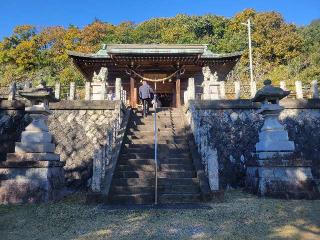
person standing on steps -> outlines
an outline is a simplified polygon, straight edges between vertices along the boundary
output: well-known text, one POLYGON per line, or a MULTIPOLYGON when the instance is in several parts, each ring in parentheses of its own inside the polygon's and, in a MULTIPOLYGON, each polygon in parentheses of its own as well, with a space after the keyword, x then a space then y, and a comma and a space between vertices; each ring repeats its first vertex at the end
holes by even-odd
POLYGON ((149 111, 149 105, 150 101, 153 97, 154 93, 153 89, 151 88, 145 80, 143 80, 143 82, 142 86, 139 87, 139 96, 142 101, 143 105, 143 116, 146 117, 149 111))

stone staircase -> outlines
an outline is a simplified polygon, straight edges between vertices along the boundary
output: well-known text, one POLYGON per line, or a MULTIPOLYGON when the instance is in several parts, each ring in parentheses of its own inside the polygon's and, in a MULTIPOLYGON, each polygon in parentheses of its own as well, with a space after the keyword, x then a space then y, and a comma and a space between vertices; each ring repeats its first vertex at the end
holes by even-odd
MULTIPOLYGON (((162 108, 157 112, 158 150, 159 167, 158 176, 158 203, 190 203, 199 202, 201 198, 199 183, 188 145, 185 129, 184 116, 180 109, 162 108)), ((109 195, 109 202, 113 204, 154 204, 155 180, 154 141, 154 117, 150 115, 144 119, 141 115, 141 113, 133 112, 121 151, 119 159, 114 173, 109 195)))

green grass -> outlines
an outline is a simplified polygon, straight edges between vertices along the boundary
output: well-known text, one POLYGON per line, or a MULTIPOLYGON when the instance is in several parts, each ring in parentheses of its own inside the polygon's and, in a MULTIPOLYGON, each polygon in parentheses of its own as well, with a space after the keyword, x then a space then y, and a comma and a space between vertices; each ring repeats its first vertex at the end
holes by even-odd
POLYGON ((220 203, 210 203, 211 209, 139 209, 123 210, 115 209, 111 210, 101 205, 95 206, 84 204, 84 194, 77 194, 55 203, 35 205, 7 206, 0 206, 0 239, 42 239, 70 239, 77 240, 88 239, 92 240, 101 239, 223 239, 320 239, 320 201, 294 200, 290 201, 258 198, 237 190, 226 192, 226 202, 220 203))

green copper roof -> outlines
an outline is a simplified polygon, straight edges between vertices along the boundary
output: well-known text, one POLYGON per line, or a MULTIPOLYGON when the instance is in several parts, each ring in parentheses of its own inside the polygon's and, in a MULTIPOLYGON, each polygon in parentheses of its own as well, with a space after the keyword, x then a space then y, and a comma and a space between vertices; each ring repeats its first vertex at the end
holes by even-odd
POLYGON ((223 54, 216 54, 210 51, 207 47, 207 45, 199 44, 108 44, 110 45, 103 44, 103 47, 97 53, 89 54, 81 53, 72 51, 68 51, 68 55, 72 57, 98 58, 110 58, 111 55, 159 55, 199 55, 205 59, 215 59, 227 57, 240 57, 242 53, 240 52, 231 53, 223 54))

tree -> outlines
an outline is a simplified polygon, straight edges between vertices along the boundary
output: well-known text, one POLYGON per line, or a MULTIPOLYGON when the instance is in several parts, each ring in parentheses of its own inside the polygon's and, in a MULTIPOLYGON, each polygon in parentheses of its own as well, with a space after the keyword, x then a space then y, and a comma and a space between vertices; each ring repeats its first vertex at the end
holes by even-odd
POLYGON ((190 16, 181 14, 171 18, 156 18, 137 24, 130 22, 123 22, 117 25, 106 23, 97 19, 82 29, 75 26, 64 27, 56 26, 38 29, 31 25, 16 26, 12 35, 0 41, 0 84, 29 79, 37 82, 41 79, 46 80, 50 86, 57 81, 67 84, 70 80, 80 83, 84 80, 80 73, 76 70, 67 54, 67 50, 73 50, 86 53, 98 51, 103 43, 154 43, 209 44, 209 48, 214 52, 219 53, 243 51, 243 55, 235 70, 232 78, 248 82, 249 76, 248 45, 247 28, 240 23, 245 23, 249 17, 253 21, 252 31, 254 76, 259 85, 267 76, 277 83, 281 80, 293 81, 301 80, 307 83, 312 80, 320 78, 320 20, 316 20, 306 27, 297 28, 295 25, 286 23, 280 13, 272 12, 257 12, 253 9, 247 9, 230 18, 226 18, 209 14, 202 16, 190 16))

